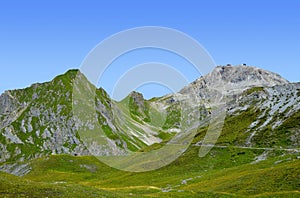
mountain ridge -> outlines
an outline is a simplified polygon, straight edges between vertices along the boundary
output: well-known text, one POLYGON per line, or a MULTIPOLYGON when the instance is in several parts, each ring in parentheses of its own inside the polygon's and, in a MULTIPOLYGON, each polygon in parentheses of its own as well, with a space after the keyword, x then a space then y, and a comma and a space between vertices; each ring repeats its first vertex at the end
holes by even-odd
MULTIPOLYGON (((260 124, 253 121, 248 128, 245 137, 239 137, 244 140, 235 140, 238 146, 257 145, 251 142, 257 136, 271 123, 276 127, 280 127, 286 116, 291 116, 299 111, 299 83, 290 83, 276 74, 253 67, 245 66, 218 66, 211 73, 198 79, 175 94, 170 94, 157 99, 145 100, 142 95, 136 92, 129 94, 128 101, 119 103, 112 100, 103 88, 98 89, 87 81, 84 76, 79 70, 69 70, 65 74, 55 77, 51 82, 37 83, 25 89, 7 91, 0 96, 0 149, 2 154, 0 162, 24 161, 53 154, 92 155, 82 141, 78 132, 84 126, 93 129, 96 125, 90 122, 86 123, 73 115, 72 96, 74 79, 78 77, 85 79, 83 89, 87 90, 92 89, 96 90, 95 98, 97 118, 101 128, 107 137, 107 147, 100 147, 95 145, 92 149, 95 155, 111 155, 108 153, 123 153, 127 150, 136 151, 143 149, 153 144, 158 144, 168 140, 176 133, 180 132, 181 122, 180 102, 189 98, 191 93, 196 94, 200 99, 200 103, 192 108, 200 108, 201 119, 209 118, 212 100, 216 93, 209 91, 210 85, 213 89, 231 79, 231 84, 221 91, 230 101, 226 106, 229 116, 246 111, 258 111, 262 113, 254 119, 261 120, 260 124), (274 117, 262 108, 269 108, 275 106, 271 113, 278 112, 280 116, 274 117), (273 97, 274 101, 266 103, 259 98, 273 97), (235 88, 239 86, 231 86, 235 83, 242 86, 239 90, 235 88), (261 105, 255 107, 253 103, 261 105), (236 89, 232 93, 230 89, 236 89)), ((298 145, 297 131, 291 134, 294 146, 298 145)))
POLYGON ((277 85, 286 84, 290 82, 283 78, 278 74, 252 66, 218 66, 213 69, 213 71, 208 74, 197 79, 188 85, 179 92, 182 93, 186 92, 185 89, 189 89, 190 86, 195 86, 200 88, 207 87, 216 89, 220 87, 220 88, 225 89, 220 91, 232 91, 236 90, 239 92, 246 88, 257 87, 261 86, 266 87, 271 87, 277 85), (236 89, 241 89, 239 90, 236 89))

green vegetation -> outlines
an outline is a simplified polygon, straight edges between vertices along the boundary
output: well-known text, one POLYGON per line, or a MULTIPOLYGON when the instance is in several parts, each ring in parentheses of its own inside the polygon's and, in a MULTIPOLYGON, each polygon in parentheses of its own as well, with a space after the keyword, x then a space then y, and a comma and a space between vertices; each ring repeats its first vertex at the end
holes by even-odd
POLYGON ((141 173, 135 173, 120 171, 112 168, 102 163, 93 157, 84 156, 54 155, 34 160, 30 162, 32 170, 29 174, 21 178, 1 173, 0 186, 0 194, 10 197, 18 195, 22 196, 75 197, 85 196, 90 197, 104 196, 109 197, 202 197, 241 197, 250 195, 257 197, 288 196, 299 195, 300 186, 299 188, 300 161, 296 155, 285 152, 270 151, 268 155, 272 156, 267 160, 252 164, 256 156, 261 155, 264 150, 258 150, 238 148, 215 148, 206 156, 202 158, 197 157, 199 147, 190 146, 188 150, 179 158, 169 165, 160 169, 153 171, 141 173))
POLYGON ((239 114, 235 116, 227 116, 224 123, 223 129, 221 135, 218 140, 218 144, 227 145, 243 145, 246 141, 247 137, 249 137, 249 133, 245 133, 252 122, 256 119, 260 112, 260 110, 254 108, 250 108, 246 111, 239 112, 239 114))
POLYGON ((264 88, 262 87, 254 87, 252 88, 246 90, 246 92, 245 90, 243 94, 245 95, 249 95, 253 93, 258 92, 264 91, 264 88))
POLYGON ((288 118, 284 121, 282 125, 274 129, 273 128, 269 126, 263 129, 263 131, 258 134, 254 138, 254 142, 255 142, 257 146, 266 147, 281 147, 286 148, 293 147, 292 143, 291 134, 297 134, 297 130, 298 132, 300 127, 300 121, 299 123, 300 117, 300 111, 298 111, 298 112, 288 118))
POLYGON ((135 97, 131 96, 129 96, 129 105, 128 103, 129 110, 133 119, 139 122, 143 121, 146 122, 150 122, 151 120, 149 114, 149 102, 144 100, 142 94, 135 92, 132 93, 136 96, 135 97))
POLYGON ((166 120, 162 128, 165 129, 175 128, 179 128, 180 127, 181 117, 181 110, 178 104, 175 104, 167 108, 167 115, 166 120))
POLYGON ((76 184, 53 183, 47 182, 34 182, 27 179, 19 178, 15 176, 0 172, 0 196, 3 197, 81 197, 84 195, 87 197, 101 197, 105 196, 114 197, 121 197, 121 195, 113 192, 80 185, 76 184))

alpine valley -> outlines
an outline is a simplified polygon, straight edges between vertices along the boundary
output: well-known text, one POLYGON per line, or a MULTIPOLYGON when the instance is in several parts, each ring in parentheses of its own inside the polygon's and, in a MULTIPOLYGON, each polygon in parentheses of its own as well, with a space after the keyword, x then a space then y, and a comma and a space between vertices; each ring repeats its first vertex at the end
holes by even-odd
MULTIPOLYGON (((69 70, 65 74, 55 77, 51 82, 37 83, 25 89, 5 91, 0 97, 0 197, 300 197, 300 83, 291 83, 274 73, 250 66, 217 66, 212 72, 199 78, 176 93, 146 100, 141 93, 133 92, 121 101, 113 101, 105 90, 92 85, 79 70, 69 70), (97 157, 121 156, 130 153, 146 153, 162 149, 176 138, 186 136, 192 138, 179 157, 166 166, 147 171, 125 171, 114 168, 101 161, 97 157), (213 146, 206 140, 211 120, 221 112, 214 110, 221 106, 224 113, 220 135, 213 146), (211 148, 207 154, 199 157, 199 149, 205 147, 211 148), (186 129, 196 121, 197 127, 186 135, 186 129), (100 141, 94 135, 101 131, 100 141)), ((158 163, 157 159, 148 158, 141 164, 132 163, 131 170, 158 163)))

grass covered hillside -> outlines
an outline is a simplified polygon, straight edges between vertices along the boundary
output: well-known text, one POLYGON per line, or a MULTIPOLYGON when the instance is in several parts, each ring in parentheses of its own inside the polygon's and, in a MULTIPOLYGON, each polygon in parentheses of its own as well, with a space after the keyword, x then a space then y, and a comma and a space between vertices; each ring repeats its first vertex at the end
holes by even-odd
POLYGON ((258 150, 231 148, 214 148, 209 155, 203 158, 197 157, 197 147, 191 147, 184 155, 171 164, 158 170, 142 173, 133 173, 116 170, 103 164, 93 157, 77 157, 66 155, 58 155, 37 159, 30 162, 32 170, 29 174, 20 178, 6 173, 1 173, 0 194, 5 197, 27 196, 44 197, 80 197, 84 194, 87 197, 190 197, 241 197, 245 196, 260 197, 287 197, 300 196, 299 188, 300 161, 295 155, 287 153, 283 151, 270 151, 269 155, 274 156, 281 155, 281 157, 273 157, 259 162, 255 162, 256 156, 260 156, 264 151, 258 150))

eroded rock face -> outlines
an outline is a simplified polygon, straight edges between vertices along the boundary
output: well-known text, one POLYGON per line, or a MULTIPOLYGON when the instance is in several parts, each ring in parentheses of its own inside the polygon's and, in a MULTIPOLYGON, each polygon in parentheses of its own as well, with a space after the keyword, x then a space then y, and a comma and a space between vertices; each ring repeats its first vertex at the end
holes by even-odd
POLYGON ((135 92, 131 92, 129 95, 129 96, 133 101, 140 109, 145 110, 145 100, 142 94, 134 91, 135 92))
POLYGON ((8 114, 12 112, 16 109, 16 102, 12 95, 11 96, 10 91, 6 91, 6 92, 0 95, 0 114, 8 114))

